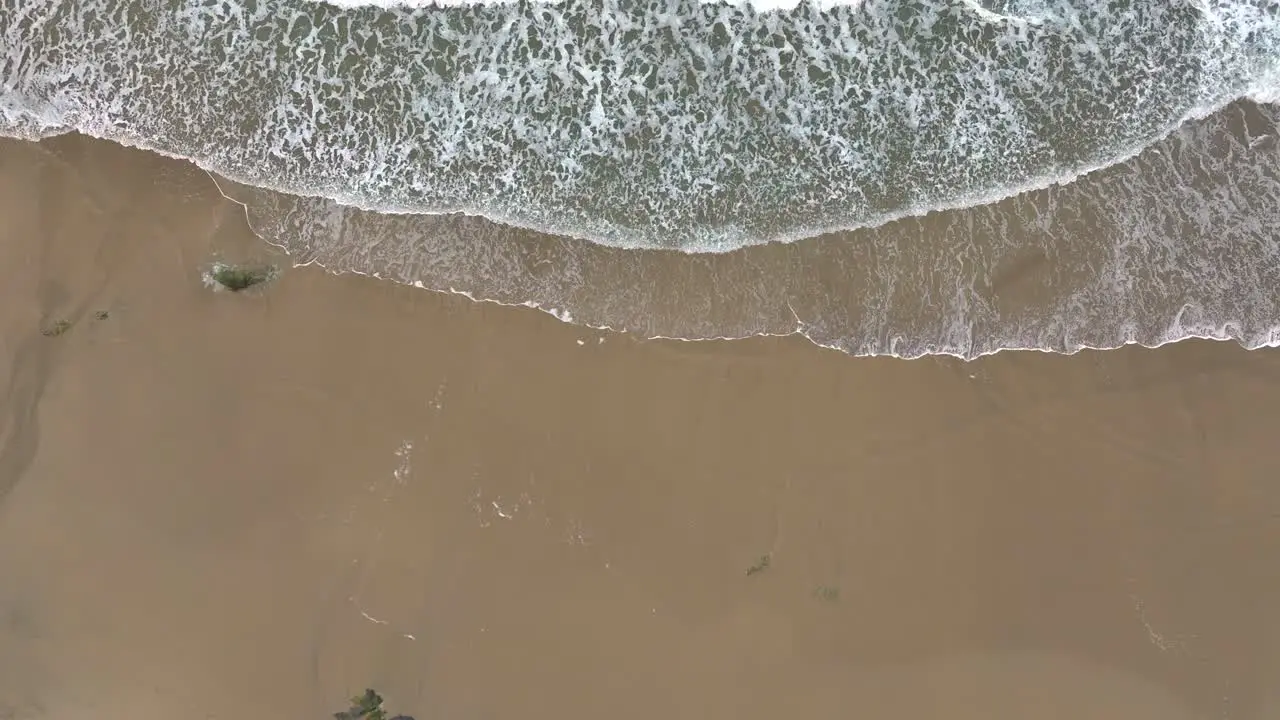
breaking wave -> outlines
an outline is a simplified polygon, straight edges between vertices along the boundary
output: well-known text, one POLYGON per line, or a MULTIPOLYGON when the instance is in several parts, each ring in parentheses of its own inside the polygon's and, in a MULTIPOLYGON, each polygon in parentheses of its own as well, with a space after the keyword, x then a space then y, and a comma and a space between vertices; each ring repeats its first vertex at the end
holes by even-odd
POLYGON ((190 159, 224 178, 224 191, 245 203, 256 231, 305 261, 505 303, 534 305, 587 324, 667 337, 698 338, 801 332, 816 342, 860 354, 980 354, 1013 347, 1066 350, 1207 335, 1268 344, 1280 319, 1276 301, 1274 112, 1280 54, 1280 5, 1260 0, 877 0, 760 4, 659 0, 582 0, 417 6, 277 0, 0 0, 0 133, 31 139, 73 130, 190 159))

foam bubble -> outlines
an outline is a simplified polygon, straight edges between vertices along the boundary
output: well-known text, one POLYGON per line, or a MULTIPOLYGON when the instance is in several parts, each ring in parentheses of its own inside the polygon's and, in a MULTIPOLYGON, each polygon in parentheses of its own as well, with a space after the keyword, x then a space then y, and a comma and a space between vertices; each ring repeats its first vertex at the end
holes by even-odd
POLYGON ((1070 178, 1129 156, 1183 122, 1243 95, 1268 93, 1276 61, 1277 23, 1263 6, 1220 0, 1195 6, 1146 0, 1114 8, 1052 0, 864 0, 854 3, 800 3, 763 12, 761 5, 672 0, 342 7, 315 2, 90 0, 72 5, 50 0, 5 0, 0 27, 10 51, 0 63, 0 116, 9 132, 30 135, 71 128, 187 157, 238 180, 389 212, 464 213, 622 247, 659 247, 708 252, 798 238, 991 199, 1070 178))
POLYGON ((1135 343, 1154 346, 1191 337, 1232 339, 1252 348, 1274 343, 1280 328, 1280 246, 1273 228, 1280 226, 1280 108, 1239 104, 1191 123, 1141 154, 1067 186, 1046 188, 993 204, 911 218, 869 231, 702 256, 622 250, 519 231, 478 218, 389 215, 342 207, 320 198, 298 198, 222 181, 223 192, 246 205, 251 227, 304 262, 339 272, 359 272, 489 302, 538 308, 574 323, 649 337, 691 340, 798 334, 819 345, 855 355, 953 355, 970 358, 1010 348, 1065 352, 1135 343))
MULTIPOLYGON (((308 0, 312 2, 324 3, 343 8, 377 7, 387 9, 408 8, 454 7, 469 5, 494 5, 515 3, 520 0, 308 0)), ((827 9, 840 5, 857 5, 862 0, 697 0, 703 4, 712 5, 748 6, 758 11, 793 10, 804 1, 817 9, 827 9)), ((562 5, 566 0, 531 0, 544 5, 562 5)), ((975 0, 964 0, 978 6, 975 0)))
POLYGON ((665 337, 705 338, 801 332, 815 342, 857 354, 980 354, 1006 347, 1073 350, 1196 335, 1270 338, 1280 312, 1260 288, 1274 287, 1274 141, 1255 116, 1236 135, 1216 111, 1240 97, 1275 100, 1280 34, 1271 3, 1258 0, 1086 3, 1063 0, 863 0, 854 3, 728 4, 681 0, 577 0, 415 7, 252 0, 0 0, 0 132, 28 137, 75 130, 188 158, 239 183, 257 230, 305 261, 504 303, 549 308, 568 321, 665 337), (1052 267, 1035 302, 1010 307, 1009 268, 1052 267), (896 221, 877 230, 804 242, 816 233, 896 221), (696 256, 638 250, 715 251, 696 256), (1196 186, 1195 172, 1208 172, 1215 182, 1196 186))

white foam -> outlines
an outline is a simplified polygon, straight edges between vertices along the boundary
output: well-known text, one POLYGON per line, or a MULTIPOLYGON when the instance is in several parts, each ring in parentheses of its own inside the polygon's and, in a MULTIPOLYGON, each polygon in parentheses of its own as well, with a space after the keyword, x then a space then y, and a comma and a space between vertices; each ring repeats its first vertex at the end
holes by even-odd
MULTIPOLYGON (((968 1, 962 14, 951 3, 920 1, 904 19, 897 0, 825 3, 832 16, 817 17, 797 4, 751 5, 644 0, 407 8, 403 5, 320 9, 302 2, 189 4, 174 13, 130 0, 0 0, 0 131, 31 137, 73 129, 182 157, 243 183, 395 213, 465 213, 620 247, 718 252, 984 203, 1107 168, 1238 97, 1276 100, 1277 20, 1246 1, 1206 0, 1196 7, 1141 0, 1115 18, 1104 7, 1045 0, 968 1), (146 34, 111 19, 146 15, 146 34)), ((1167 288, 1136 288, 1130 262, 1170 262, 1160 270, 1176 278, 1220 272, 1210 262, 1153 239, 1175 227, 1214 227, 1206 236, 1256 241, 1256 231, 1207 203, 1115 219, 1114 258, 1090 290, 1046 318, 1000 322, 974 293, 984 254, 962 264, 898 264, 854 285, 876 311, 857 319, 797 302, 781 317, 754 298, 790 297, 795 287, 757 275, 739 307, 704 288, 685 288, 679 299, 710 310, 659 318, 670 298, 627 299, 637 287, 608 285, 606 271, 585 280, 584 255, 556 254, 549 270, 523 275, 527 248, 487 228, 446 248, 419 230, 399 235, 352 229, 345 208, 316 199, 321 216, 284 210, 266 235, 341 269, 548 310, 568 322, 689 338, 798 333, 848 352, 980 354, 1004 347, 1074 347, 1160 340, 1151 323, 1169 310, 1140 307, 1167 288), (915 286, 927 287, 922 325, 893 316, 890 299, 915 286)), ((1232 288, 1216 277, 1215 299, 1193 318, 1176 316, 1177 333, 1257 337, 1266 322, 1228 308, 1232 288)), ((875 266, 905 257, 938 239, 925 235, 885 247, 875 266)), ((387 217, 408 227, 449 228, 447 218, 387 217)), ((851 255, 832 262, 853 272, 866 257, 851 255)), ((1248 263, 1235 267, 1264 285, 1270 280, 1248 263)), ((1274 206, 1232 197, 1238 208, 1274 206)), ((896 237, 897 226, 861 238, 896 237)))
MULTIPOLYGON (((328 4, 344 8, 374 7, 391 9, 396 8, 429 8, 513 4, 519 0, 307 0, 311 2, 328 4)), ((749 6, 759 11, 790 10, 805 2, 818 9, 827 9, 841 5, 858 5, 863 0, 698 0, 704 5, 727 5, 739 7, 749 6)), ((538 4, 545 5, 562 5, 566 0, 532 0, 538 4)), ((975 3, 976 8, 976 0, 964 0, 975 3)))
MULTIPOLYGON (((677 2, 604 0, 601 11, 576 4, 491 5, 486 20, 401 5, 348 4, 353 12, 401 8, 390 25, 327 14, 321 26, 303 4, 191 5, 172 16, 157 14, 158 33, 134 36, 126 26, 97 37, 83 32, 76 9, 53 12, 35 0, 21 3, 5 31, 11 46, 0 109, 11 131, 29 135, 68 127, 182 155, 241 180, 384 212, 465 213, 623 247, 669 247, 704 253, 876 224, 937 209, 984 202, 1064 180, 1126 158, 1179 123, 1247 93, 1262 98, 1276 83, 1256 76, 1258 47, 1274 52, 1275 20, 1245 3, 1213 2, 1200 26, 1157 1, 1121 23, 1100 7, 1090 16, 1046 0, 1015 0, 997 5, 966 0, 967 16, 945 3, 923 3, 904 21, 892 0, 817 4, 846 14, 835 23, 801 13, 753 15, 734 10, 745 5, 705 3, 701 13, 676 14, 677 2), (57 31, 58 52, 28 51, 49 30, 57 31), (1204 44, 1197 62, 1177 61, 1189 40, 1204 44), (997 50, 968 45, 974 33, 993 35, 997 50), (1050 51, 1062 43, 1074 47, 1072 61, 1050 51), (1062 145, 1080 146, 1065 160, 1052 155, 1062 145), (1140 97, 1123 94, 1124 82, 1145 88, 1140 97), (257 124, 252 138, 236 135, 249 122, 257 124), (385 98, 366 99, 375 86, 385 98)), ((95 0, 80 11, 113 18, 126 0, 95 0)))

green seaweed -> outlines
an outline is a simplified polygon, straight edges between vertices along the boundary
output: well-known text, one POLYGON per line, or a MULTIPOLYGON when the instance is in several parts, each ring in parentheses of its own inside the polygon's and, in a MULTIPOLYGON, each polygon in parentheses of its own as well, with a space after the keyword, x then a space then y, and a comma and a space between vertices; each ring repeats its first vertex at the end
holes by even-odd
POLYGON ((214 265, 209 277, 216 283, 224 288, 233 292, 239 292, 264 283, 270 280, 274 274, 274 268, 267 266, 241 266, 225 264, 214 265))
POLYGON ((351 707, 346 711, 334 714, 335 720, 389 720, 383 705, 383 697, 373 689, 369 688, 365 690, 363 694, 350 698, 351 707))

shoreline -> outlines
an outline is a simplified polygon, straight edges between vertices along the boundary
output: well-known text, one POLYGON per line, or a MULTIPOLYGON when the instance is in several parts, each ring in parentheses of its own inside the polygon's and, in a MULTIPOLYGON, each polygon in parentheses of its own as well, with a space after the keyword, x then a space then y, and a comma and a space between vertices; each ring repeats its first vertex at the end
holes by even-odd
POLYGON ((258 292, 211 292, 199 279, 210 262, 278 262, 194 167, 101 142, 70 137, 41 146, 0 141, 0 587, 0 717, 123 720, 182 717, 326 718, 368 687, 385 696, 387 709, 417 718, 772 720, 783 715, 1004 720, 1042 715, 1164 720, 1222 717, 1267 720, 1280 711, 1280 621, 1276 616, 1280 460, 1271 449, 1280 430, 1280 354, 1203 341, 1071 355, 1003 353, 977 360, 849 358, 789 337, 709 343, 649 342, 565 324, 528 309, 506 308, 315 268, 292 268, 258 292), (72 324, 54 336, 40 332, 62 318, 72 324))

